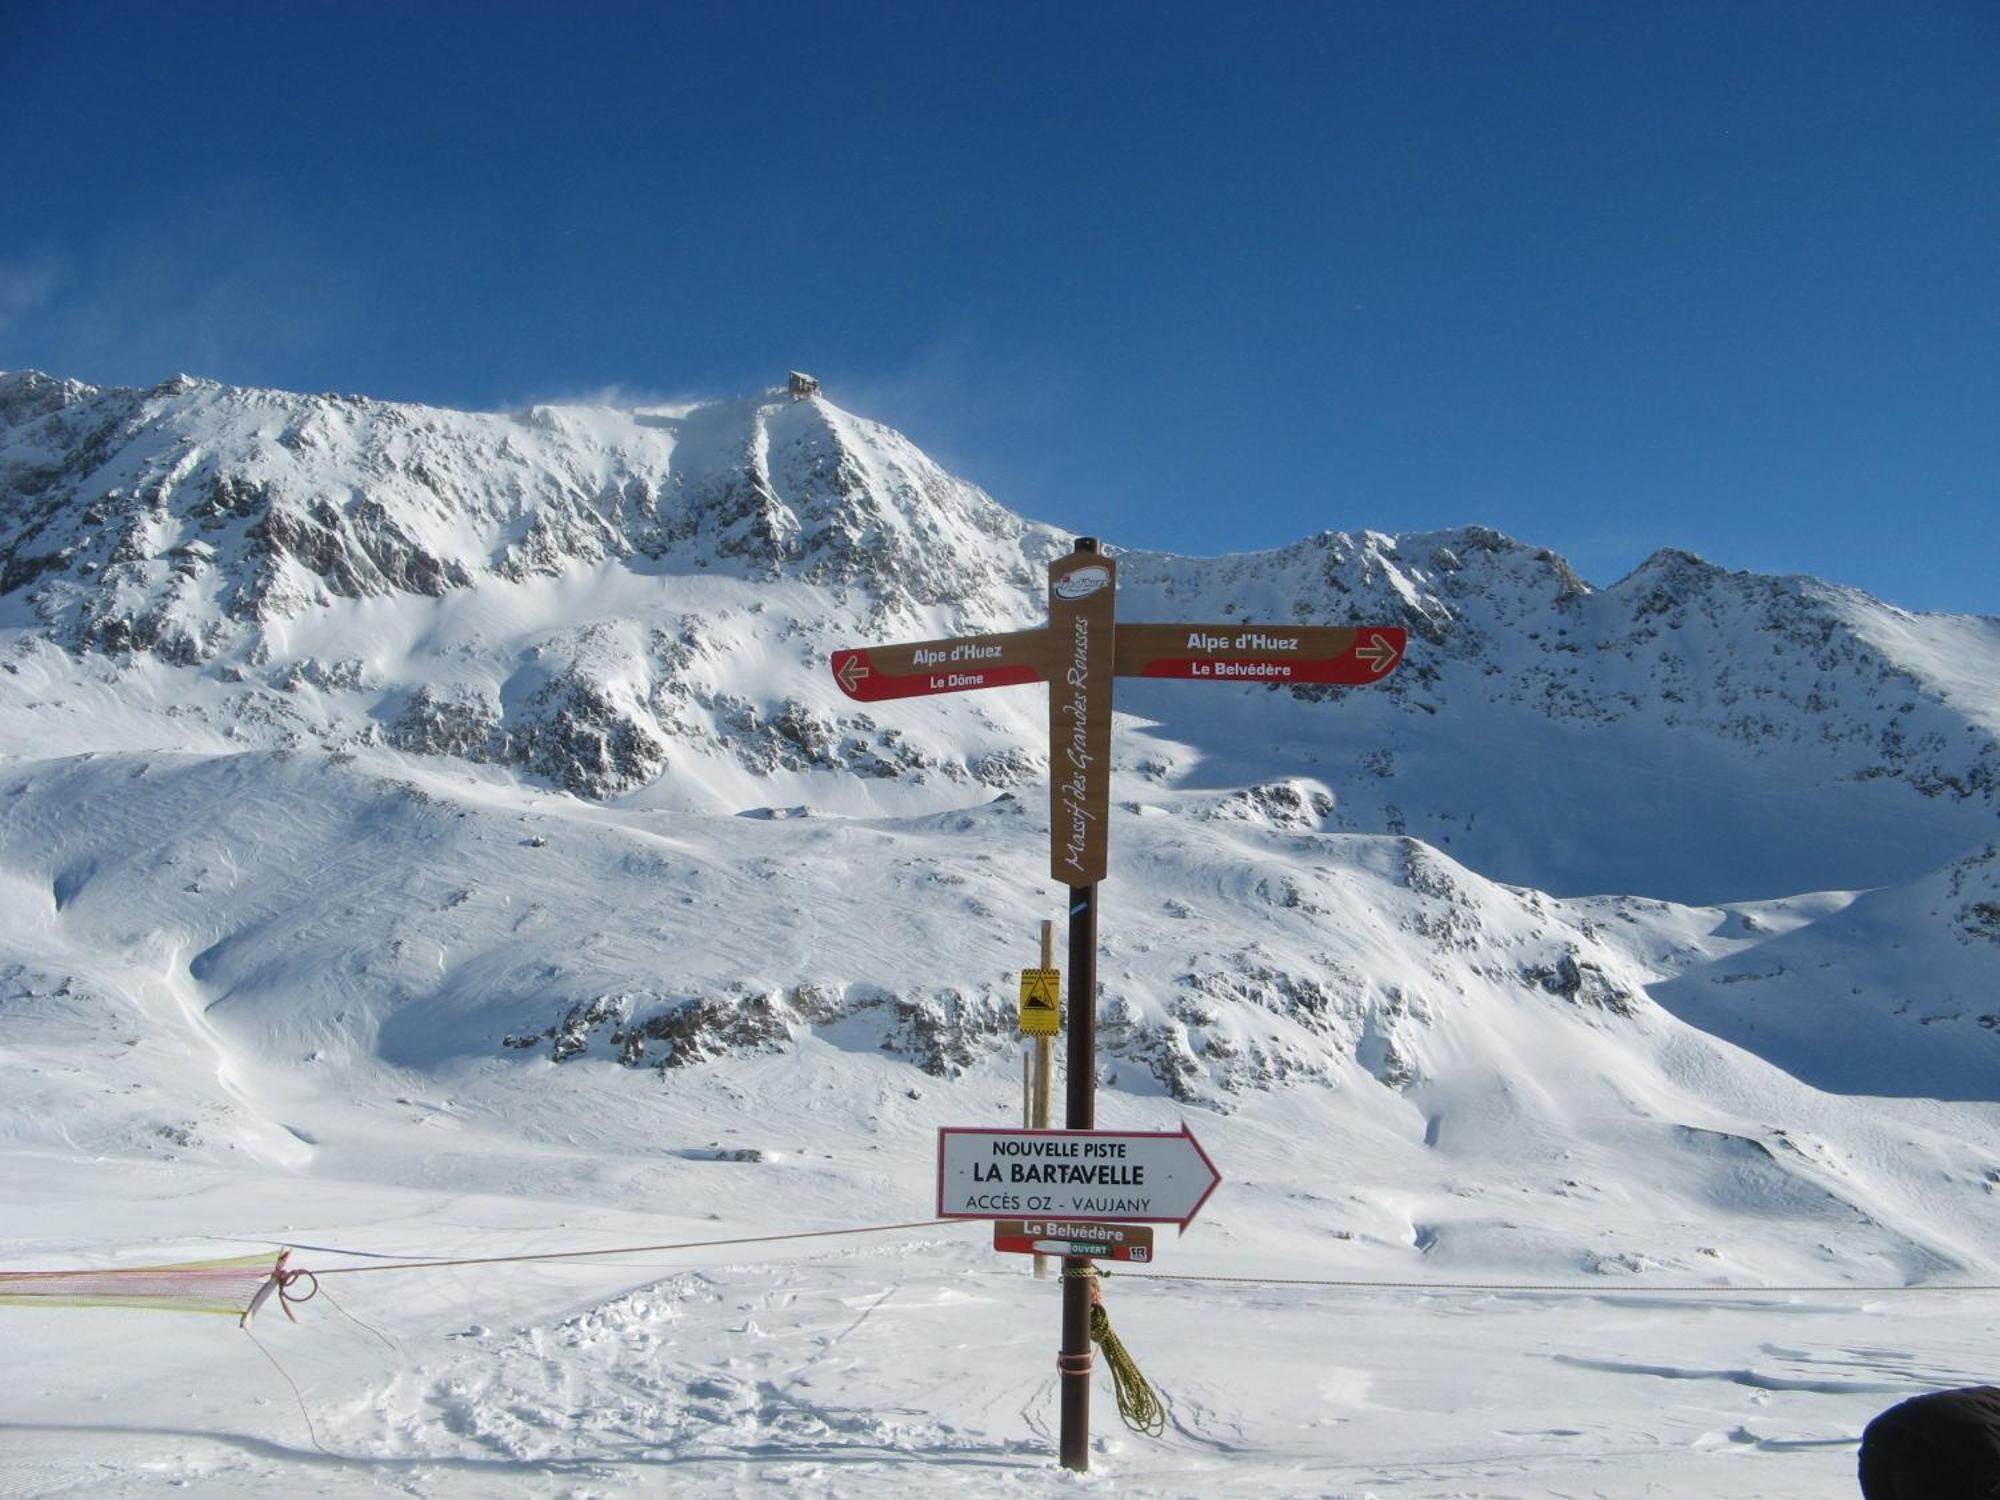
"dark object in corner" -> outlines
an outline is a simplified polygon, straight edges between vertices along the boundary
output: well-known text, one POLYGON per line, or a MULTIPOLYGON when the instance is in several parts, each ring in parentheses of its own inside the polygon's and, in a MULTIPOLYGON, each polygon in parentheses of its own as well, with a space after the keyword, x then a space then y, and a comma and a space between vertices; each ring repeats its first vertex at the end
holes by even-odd
POLYGON ((1859 1479, 1864 1500, 2000 1500, 2000 1388, 1983 1386, 1934 1392, 1907 1400, 1875 1417, 1865 1429, 1859 1454, 1859 1479))

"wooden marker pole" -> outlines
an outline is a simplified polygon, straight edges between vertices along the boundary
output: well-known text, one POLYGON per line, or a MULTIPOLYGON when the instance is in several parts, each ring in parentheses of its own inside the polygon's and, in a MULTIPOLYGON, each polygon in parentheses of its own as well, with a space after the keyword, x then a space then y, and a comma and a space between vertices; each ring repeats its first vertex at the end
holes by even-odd
MULTIPOLYGON (((1028 1123, 1031 1128, 1045 1129, 1050 1127, 1053 1056, 1053 1037, 1037 1033, 1032 1039, 1032 1076, 1028 1123)), ((1044 920, 1041 924, 1040 949, 1040 966, 1045 971, 1055 968, 1054 921, 1044 920)), ((1049 1279, 1052 1257, 1037 1253, 1033 1258, 1035 1279, 1049 1279)))

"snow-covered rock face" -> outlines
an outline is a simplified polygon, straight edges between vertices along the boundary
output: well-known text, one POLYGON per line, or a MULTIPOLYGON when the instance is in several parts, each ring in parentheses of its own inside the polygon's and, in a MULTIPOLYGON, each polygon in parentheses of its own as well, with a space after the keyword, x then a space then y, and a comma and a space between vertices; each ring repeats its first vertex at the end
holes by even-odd
MULTIPOLYGON (((740 715, 713 674, 689 670, 705 652, 700 621, 670 612, 675 579, 697 574, 739 585, 729 598, 746 608, 772 583, 801 585, 777 634, 864 620, 885 629, 1018 614, 1053 539, 941 470, 899 435, 820 402, 768 397, 641 411, 541 407, 509 415, 464 414, 357 399, 234 389, 182 378, 147 391, 105 391, 30 373, 0 376, 0 591, 65 650, 262 675, 279 689, 342 687, 351 697, 327 723, 413 749, 509 763, 583 796, 603 797, 657 778, 676 738, 716 743, 740 715), (367 618, 415 618, 418 602, 473 595, 499 599, 515 630, 497 659, 488 640, 436 632, 396 664, 344 655, 332 663, 291 649, 300 623, 317 620, 362 652, 367 618), (547 608, 532 586, 540 580, 585 580, 610 567, 632 585, 615 617, 547 608)), ((871 775, 885 760, 856 751, 839 760, 871 775)), ((839 735, 828 720, 823 764, 837 764, 839 735)), ((767 719, 784 705, 748 705, 767 719)))
MULTIPOLYGON (((1041 770, 1032 710, 955 703, 891 717, 854 713, 821 667, 833 644, 1032 624, 1041 616, 1042 564, 1066 542, 943 472, 903 437, 818 399, 762 396, 668 409, 542 407, 500 416, 233 388, 182 378, 147 391, 101 390, 28 372, 0 377, 0 613, 75 655, 223 673, 244 689, 224 710, 240 738, 244 697, 267 691, 279 743, 378 744, 508 766, 590 799, 654 787, 669 799, 734 809, 770 800, 754 784, 781 772, 797 799, 845 809, 880 798, 840 781, 952 787, 1016 785, 1041 770)), ((1364 740, 1365 774, 1342 800, 1345 825, 1448 842, 1494 874, 1558 887, 1648 889, 1639 870, 1557 850, 1605 842, 1592 826, 1539 857, 1472 828, 1479 813, 1462 782, 1545 806, 1585 762, 1622 768, 1625 797, 1658 807, 1661 776, 1714 803, 1774 774, 1808 799, 1796 812, 1823 825, 1834 802, 1850 842, 1881 849, 1821 883, 1861 884, 1915 872, 1957 848, 1956 820, 1918 807, 1879 837, 1916 798, 1992 808, 2000 777, 2000 712, 1986 688, 2000 673, 2000 621, 1916 616, 1816 580, 1729 573, 1683 553, 1661 552, 1612 588, 1592 589, 1556 554, 1471 527, 1416 536, 1327 532, 1277 552, 1201 560, 1133 551, 1122 559, 1125 618, 1381 621, 1409 626, 1413 654, 1385 691, 1295 690, 1296 699, 1345 699, 1322 723, 1364 740), (1450 745, 1479 748, 1484 765, 1435 764, 1450 745), (1525 732, 1510 766, 1485 751, 1525 732)), ((1184 736, 1213 762, 1217 739, 1259 745, 1306 725, 1267 689, 1202 701, 1148 683, 1127 689, 1126 703, 1168 730, 1224 719, 1238 734, 1184 736)), ((1745 896, 1786 889, 1793 870, 1761 870, 1762 828, 1734 852, 1745 896)), ((1696 819, 1747 827, 1771 815, 1761 791, 1696 819)), ((1603 807, 1618 778, 1603 769, 1583 802, 1603 807)), ((1709 894, 1669 879, 1661 894, 1709 894)))
MULTIPOLYGON (((423 765, 530 802, 547 790, 624 803, 624 816, 750 814, 766 861, 823 859, 853 818, 897 818, 911 887, 985 925, 1025 898, 1024 887, 964 893, 973 828, 1006 827, 1026 882, 1036 863, 1032 789, 1045 775, 1043 704, 1032 689, 857 709, 825 670, 834 645, 1031 624, 1041 618, 1044 565, 1067 541, 943 472, 902 437, 815 397, 762 396, 666 409, 543 408, 491 416, 174 380, 149 391, 110 391, 19 373, 0 378, 0 698, 16 755, 262 749, 363 765, 359 781, 327 783, 343 806, 423 765)), ((1396 1090, 1421 1083, 1463 997, 1554 1006, 1593 1023, 1641 1017, 1649 984, 1686 966, 1607 939, 1600 918, 1536 894, 1612 892, 1706 902, 1923 879, 1993 838, 2000 621, 1917 616, 1811 579, 1738 575, 1665 551, 1610 588, 1594 589, 1553 553, 1470 527, 1416 536, 1327 532, 1275 552, 1209 559, 1123 554, 1122 618, 1401 623, 1413 633, 1409 662, 1382 688, 1280 690, 1133 681, 1121 686, 1113 839, 1163 935, 1105 979, 1107 1065, 1179 1099, 1220 1101, 1247 1087, 1360 1073, 1396 1090), (1398 936, 1374 947, 1334 928, 1350 910, 1374 911, 1398 936), (1176 826, 1199 875, 1148 854, 1176 826)), ((457 940, 488 952, 477 1001, 421 983, 378 1022, 400 1038, 437 1004, 474 1006, 478 1051, 500 1046, 667 1068, 857 1027, 936 1074, 971 1068, 1005 1037, 1006 1000, 989 973, 952 966, 919 982, 821 947, 776 964, 769 943, 717 950, 680 988, 639 982, 619 964, 540 968, 543 935, 501 966, 494 933, 457 940)), ((1967 897, 1951 919, 1975 975, 1993 961, 1994 904, 1967 897)), ((815 908, 849 910, 850 884, 806 897, 815 908)), ((449 906, 424 919, 434 937, 465 916, 449 906)), ((260 796, 292 801, 274 770, 260 796)), ((1691 1015, 1709 992, 1672 990, 1691 1015)))
POLYGON ((1415 638, 1408 664, 1389 685, 1390 695, 1426 713, 1464 709, 1469 702, 1521 709, 1556 722, 1595 727, 1631 724, 1720 741, 1756 755, 1777 754, 1812 773, 1899 778, 1924 795, 1993 802, 2000 780, 2000 746, 1992 694, 1953 691, 1959 678, 2000 668, 2000 620, 1957 618, 1935 643, 1906 639, 1917 618, 1858 593, 1808 578, 1731 573, 1684 552, 1660 551, 1611 588, 1594 590, 1555 554, 1475 527, 1413 536, 1327 533, 1278 552, 1204 562, 1139 554, 1124 563, 1125 610, 1261 618, 1402 623, 1415 638))
POLYGON ((726 568, 743 577, 865 587, 887 611, 916 606, 995 607, 1001 587, 1021 587, 1019 555, 1028 527, 980 492, 945 474, 899 435, 818 402, 755 397, 691 407, 626 411, 538 406, 518 414, 470 414, 351 398, 236 389, 182 377, 146 391, 102 390, 29 372, 0 376, 0 593, 29 588, 38 615, 71 648, 160 650, 174 660, 204 661, 251 634, 236 626, 286 620, 339 600, 410 594, 433 597, 491 580, 550 576, 614 559, 726 568))

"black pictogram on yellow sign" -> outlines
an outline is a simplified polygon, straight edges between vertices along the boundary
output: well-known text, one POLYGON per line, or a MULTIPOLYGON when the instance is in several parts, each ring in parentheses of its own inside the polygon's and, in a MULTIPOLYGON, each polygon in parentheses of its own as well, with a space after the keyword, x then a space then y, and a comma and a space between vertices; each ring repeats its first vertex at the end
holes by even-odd
POLYGON ((1055 1035, 1060 1033, 1061 1025, 1060 1001, 1061 997, 1060 974, 1057 969, 1028 969, 1021 972, 1019 1011, 1019 1029, 1025 1035, 1055 1035))

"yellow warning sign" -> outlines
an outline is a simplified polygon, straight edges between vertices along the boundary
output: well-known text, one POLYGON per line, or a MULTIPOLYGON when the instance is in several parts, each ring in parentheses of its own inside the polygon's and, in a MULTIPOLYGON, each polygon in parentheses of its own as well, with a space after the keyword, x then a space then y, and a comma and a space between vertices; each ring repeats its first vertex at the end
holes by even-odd
POLYGON ((1055 1035, 1060 1033, 1061 1025, 1060 1002, 1061 998, 1060 973, 1055 969, 1026 969, 1021 972, 1019 1010, 1019 1030, 1026 1035, 1055 1035))

